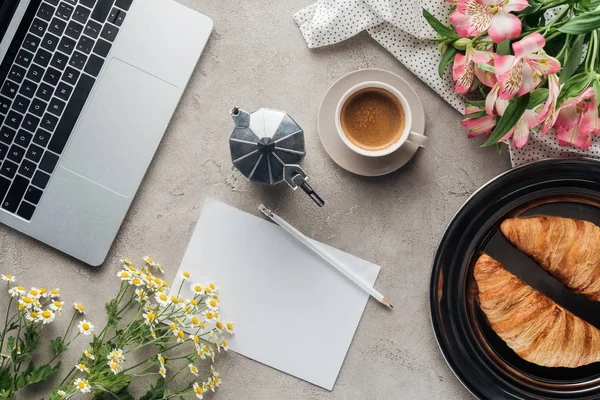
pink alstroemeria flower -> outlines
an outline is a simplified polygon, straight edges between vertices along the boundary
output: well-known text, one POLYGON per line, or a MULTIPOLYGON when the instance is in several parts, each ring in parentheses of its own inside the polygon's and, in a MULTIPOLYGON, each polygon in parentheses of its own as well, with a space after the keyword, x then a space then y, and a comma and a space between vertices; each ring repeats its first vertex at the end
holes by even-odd
POLYGON ((549 89, 548 98, 545 103, 543 108, 540 113, 538 118, 538 122, 542 124, 541 132, 542 136, 546 135, 555 123, 558 116, 557 110, 556 109, 557 101, 561 86, 560 87, 558 75, 554 74, 548 75, 548 83, 549 89))
POLYGON ((534 33, 527 36, 521 40, 512 44, 514 55, 505 55, 507 56, 494 55, 494 63, 495 71, 500 87, 499 97, 507 101, 516 95, 521 96, 534 90, 542 81, 542 76, 557 73, 561 68, 560 63, 556 59, 545 54, 534 54, 542 50, 545 45, 545 39, 540 33, 534 33))
MULTIPOLYGON (((468 138, 470 138, 483 134, 489 135, 492 131, 496 124, 496 117, 494 116, 486 115, 481 117, 475 118, 466 118, 461 121, 461 124, 468 129, 468 138)), ((466 109, 466 115, 467 115, 482 111, 481 109, 475 106, 469 104, 466 109)))
POLYGON ((598 104, 595 96, 594 89, 590 87, 576 97, 567 99, 560 107, 554 127, 557 132, 557 137, 561 145, 565 145, 572 144, 583 149, 590 147, 592 143, 591 136, 600 134, 600 122, 598 112, 598 104))
POLYGON ((466 51, 465 55, 460 54, 456 54, 453 65, 452 73, 456 92, 461 94, 465 94, 473 90, 477 87, 477 82, 476 78, 485 85, 491 87, 496 83, 496 78, 494 74, 479 67, 479 64, 491 64, 493 60, 493 54, 489 52, 476 50, 469 46, 466 51))
POLYGON ((455 10, 450 17, 451 22, 456 26, 456 30, 459 36, 464 37, 473 37, 487 30, 491 38, 495 43, 499 43, 506 39, 513 39, 517 37, 521 34, 522 27, 519 18, 509 13, 523 10, 529 6, 528 0, 460 0, 457 5, 455 10))

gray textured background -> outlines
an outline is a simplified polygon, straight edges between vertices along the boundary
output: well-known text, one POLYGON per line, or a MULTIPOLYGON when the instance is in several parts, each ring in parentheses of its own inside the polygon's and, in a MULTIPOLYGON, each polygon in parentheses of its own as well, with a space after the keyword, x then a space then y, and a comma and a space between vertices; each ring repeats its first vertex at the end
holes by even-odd
MULTIPOLYGON (((149 254, 168 268, 167 280, 173 280, 205 198, 211 196, 253 214, 262 201, 309 236, 383 266, 376 286, 397 306, 391 314, 370 300, 332 393, 231 353, 217 361, 224 383, 213 399, 460 399, 469 397, 445 363, 435 343, 428 314, 428 284, 433 253, 442 232, 456 210, 476 188, 510 167, 506 154, 499 156, 494 149, 480 149, 478 140, 468 141, 459 120, 461 116, 364 33, 339 45, 315 50, 307 49, 291 15, 312 0, 248 1, 180 0, 184 4, 213 18, 215 30, 103 268, 93 269, 19 233, 0 226, 0 272, 15 273, 23 286, 60 286, 67 304, 81 300, 89 310, 88 316, 98 327, 104 324, 103 305, 117 289, 118 259, 125 257, 136 259, 149 254), (398 73, 412 84, 424 103, 430 145, 399 171, 381 178, 363 178, 343 171, 327 156, 318 139, 316 119, 321 96, 334 81, 348 72, 371 66, 398 73), (320 211, 301 193, 294 194, 285 186, 267 188, 248 183, 231 166, 227 140, 233 126, 228 111, 234 104, 249 110, 263 106, 287 110, 306 131, 307 155, 303 164, 314 187, 328 203, 320 211)), ((61 333, 71 315, 63 315, 53 329, 61 333)), ((63 371, 68 371, 80 353, 74 350, 63 371)), ((22 397, 35 398, 44 393, 45 386, 22 397)))

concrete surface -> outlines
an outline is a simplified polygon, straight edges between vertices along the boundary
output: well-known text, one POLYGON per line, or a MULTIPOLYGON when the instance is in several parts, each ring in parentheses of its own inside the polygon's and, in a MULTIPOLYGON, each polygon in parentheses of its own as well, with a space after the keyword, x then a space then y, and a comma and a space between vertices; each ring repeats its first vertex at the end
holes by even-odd
MULTIPOLYGON (((370 300, 332 393, 232 353, 217 361, 224 383, 212 399, 461 399, 470 397, 446 365, 435 343, 428 313, 428 287, 433 254, 443 230, 459 206, 482 184, 510 167, 507 155, 479 148, 480 140, 468 140, 460 123, 460 115, 364 33, 339 45, 309 51, 292 19, 293 12, 309 4, 311 0, 250 1, 180 0, 185 5, 214 18, 215 30, 103 268, 94 269, 10 229, 0 226, 0 272, 16 274, 24 286, 60 286, 67 304, 81 300, 89 310, 87 317, 101 327, 104 322, 103 305, 120 285, 115 276, 120 258, 150 255, 168 268, 167 279, 172 281, 206 197, 211 196, 254 214, 258 203, 268 204, 307 235, 383 266, 376 286, 397 305, 392 314, 370 300), (430 147, 419 152, 403 169, 384 177, 367 179, 348 173, 335 165, 321 146, 316 129, 317 110, 323 94, 334 81, 348 72, 367 67, 383 68, 395 72, 410 82, 420 95, 425 108, 430 147), (286 186, 264 187, 249 183, 231 167, 227 140, 233 127, 228 111, 234 104, 250 110, 264 105, 288 111, 306 131, 307 153, 303 165, 312 177, 311 183, 328 204, 319 210, 302 193, 292 193, 286 186)), ((45 394, 48 384, 25 394, 21 398, 38 398, 45 394)), ((64 315, 53 329, 62 332, 69 318, 64 315)), ((74 350, 62 371, 68 371, 79 353, 74 350)))

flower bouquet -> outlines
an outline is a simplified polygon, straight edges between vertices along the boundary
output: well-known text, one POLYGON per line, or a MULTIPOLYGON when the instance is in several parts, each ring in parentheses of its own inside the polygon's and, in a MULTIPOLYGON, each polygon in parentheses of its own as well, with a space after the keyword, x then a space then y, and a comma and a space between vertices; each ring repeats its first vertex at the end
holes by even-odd
POLYGON ((446 26, 424 8, 423 15, 438 34, 438 48, 443 54, 439 66, 440 78, 449 64, 453 62, 452 75, 456 92, 466 96, 467 105, 465 119, 461 122, 468 130, 468 137, 487 135, 484 146, 511 142, 515 147, 522 147, 527 143, 531 130, 542 135, 553 134, 561 145, 573 145, 584 149, 592 145, 592 136, 600 134, 600 123, 598 113, 598 99, 600 90, 600 0, 450 0, 452 4, 450 18, 452 26, 446 26))

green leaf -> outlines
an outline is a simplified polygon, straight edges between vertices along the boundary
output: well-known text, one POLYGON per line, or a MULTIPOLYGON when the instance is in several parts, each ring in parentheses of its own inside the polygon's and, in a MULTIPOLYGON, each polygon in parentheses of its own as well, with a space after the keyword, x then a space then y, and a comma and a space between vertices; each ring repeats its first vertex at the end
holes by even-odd
POLYGON ((465 115, 463 119, 467 119, 478 118, 483 117, 487 115, 486 111, 480 111, 478 112, 477 112, 465 115))
POLYGON ((572 77, 567 81, 561 89, 558 97, 557 104, 559 105, 567 99, 573 97, 577 96, 583 92, 587 88, 591 85, 596 76, 596 74, 592 72, 583 72, 572 77))
POLYGON ((442 23, 429 12, 423 8, 422 14, 427 21, 437 33, 441 36, 445 36, 445 37, 458 39, 459 37, 457 33, 451 28, 446 26, 442 23))
POLYGON ((590 10, 591 2, 591 0, 579 0, 579 4, 581 8, 583 8, 587 10, 590 10))
POLYGON ((144 396, 141 397, 140 400, 153 400, 162 399, 164 394, 165 388, 165 379, 161 377, 157 380, 157 381, 155 385, 151 386, 144 396))
POLYGON ((92 395, 94 400, 136 400, 131 396, 125 387, 117 392, 101 391, 96 392, 92 395))
POLYGON ((585 34, 600 28, 600 8, 590 12, 584 13, 576 17, 571 19, 566 23, 558 28, 558 31, 565 33, 577 35, 581 34, 585 34))
POLYGON ((7 342, 7 349, 6 349, 9 354, 12 353, 15 348, 15 338, 11 336, 9 336, 7 342))
POLYGON ((508 38, 497 45, 497 54, 502 55, 509 55, 510 53, 510 41, 508 38))
POLYGON ((529 6, 517 14, 520 17, 530 15, 536 13, 542 6, 542 4, 540 3, 531 4, 531 1, 529 6))
POLYGON ((113 299, 105 304, 106 309, 108 317, 108 323, 107 321, 108 326, 115 327, 119 321, 121 317, 118 317, 118 307, 117 302, 115 298, 113 298, 113 299))
POLYGON ((566 82, 573 74, 582 61, 582 56, 583 44, 585 35, 579 35, 576 39, 568 53, 567 57, 562 70, 559 77, 559 83, 562 84, 566 82))
POLYGON ((469 98, 465 99, 468 104, 478 107, 480 107, 480 108, 485 106, 485 100, 476 100, 468 99, 469 98))
POLYGON ((496 144, 504 135, 510 131, 520 119, 527 108, 530 99, 530 95, 529 93, 519 97, 514 97, 510 101, 504 113, 497 123, 493 131, 487 141, 483 145, 483 147, 487 147, 496 144))
POLYGON ((6 367, 0 370, 0 392, 4 390, 9 390, 12 384, 12 377, 11 375, 9 366, 7 365, 6 367))
POLYGON ((593 83, 593 87, 595 92, 596 99, 600 99, 600 82, 597 78, 593 83))
POLYGON ((491 65, 486 63, 478 63, 477 65, 479 68, 488 72, 494 73, 495 72, 495 68, 491 65))
POLYGON ((530 93, 530 98, 527 107, 527 109, 532 109, 534 108, 543 102, 547 100, 549 91, 547 88, 539 88, 530 93))
POLYGON ((453 47, 450 46, 443 55, 438 67, 438 73, 441 79, 442 78, 443 78, 444 73, 448 65, 454 58, 457 53, 457 50, 453 47))
POLYGON ((65 344, 62 337, 59 336, 52 340, 51 341, 52 348, 54 356, 55 355, 57 355, 68 349, 68 348, 65 344))

